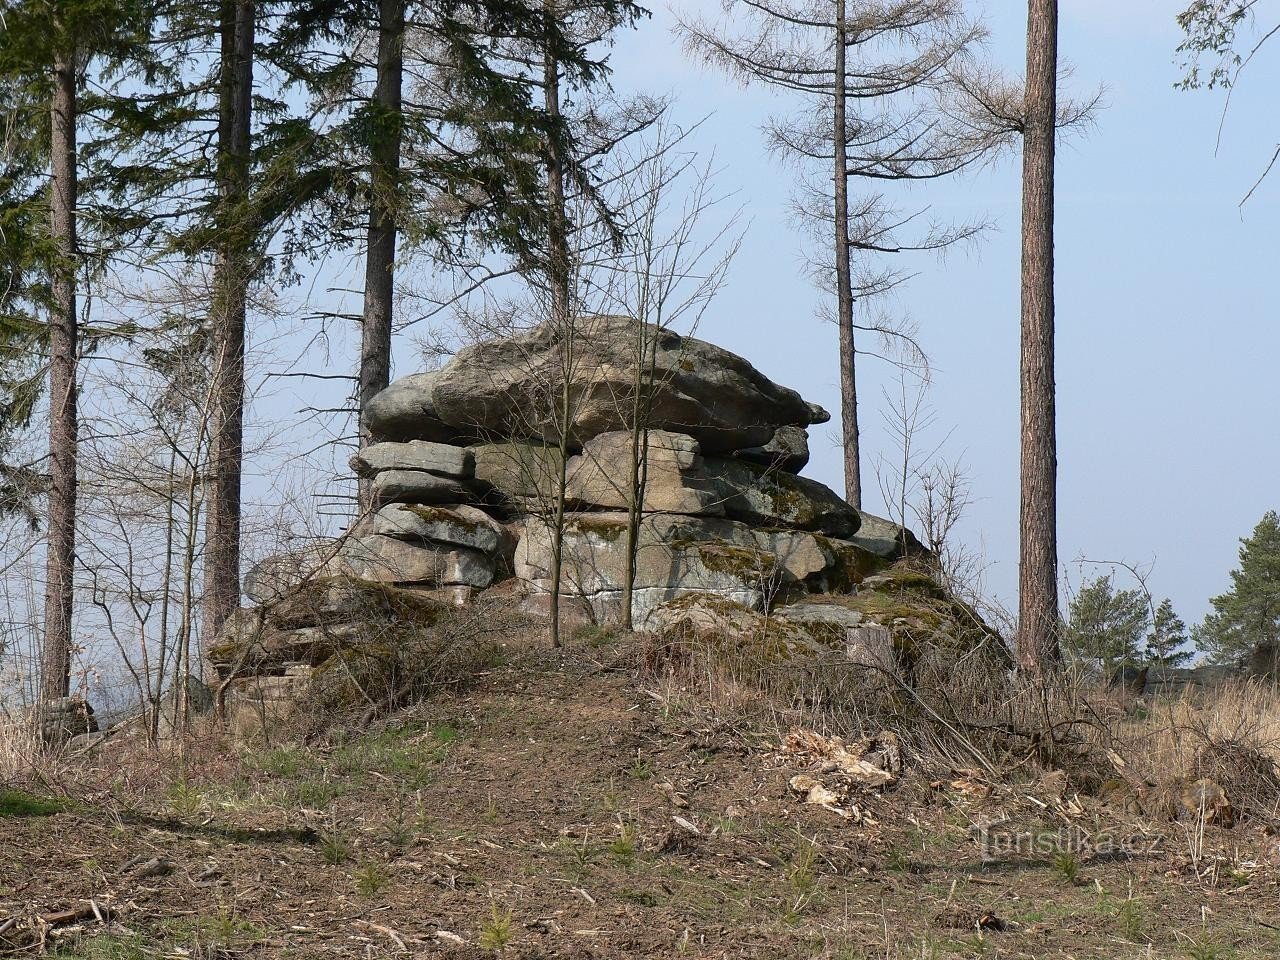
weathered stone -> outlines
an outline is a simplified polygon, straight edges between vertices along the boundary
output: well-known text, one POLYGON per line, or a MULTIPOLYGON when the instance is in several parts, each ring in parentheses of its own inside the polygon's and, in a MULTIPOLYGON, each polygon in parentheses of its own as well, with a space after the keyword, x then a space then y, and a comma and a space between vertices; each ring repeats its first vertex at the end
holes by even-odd
POLYGON ((865 619, 864 614, 835 604, 814 602, 806 599, 782 606, 776 609, 773 615, 791 622, 803 625, 820 624, 842 630, 861 626, 865 619))
POLYGON ((523 441, 506 442, 476 445, 472 447, 475 478, 480 487, 503 501, 530 501, 545 500, 553 496, 558 484, 560 464, 560 453, 558 447, 523 441))
POLYGON ((359 476, 368 477, 387 470, 403 470, 424 471, 441 476, 464 480, 474 477, 474 458, 469 448, 442 443, 415 440, 406 442, 383 442, 371 444, 358 452, 351 460, 352 467, 359 476))
POLYGON ((854 536, 848 537, 862 549, 888 560, 894 560, 921 555, 927 552, 921 543, 911 531, 891 521, 867 513, 861 512, 861 523, 854 536))
MULTIPOLYGON (((698 441, 686 435, 657 430, 646 431, 647 445, 643 511, 698 515, 724 515, 717 488, 705 474, 698 441)), ((630 471, 633 437, 629 431, 615 431, 598 435, 586 443, 581 454, 570 460, 566 486, 567 498, 575 504, 612 509, 628 509, 631 500, 630 471)))
POLYGON ((424 504, 459 504, 474 499, 474 495, 470 489, 456 480, 439 476, 424 471, 392 469, 377 473, 372 482, 372 497, 377 504, 401 502, 424 504))
MULTIPOLYGON (((642 521, 638 540, 632 618, 639 623, 652 605, 691 593, 709 593, 729 598, 748 606, 761 606, 779 591, 823 574, 833 559, 817 537, 800 531, 754 530, 743 524, 723 519, 653 514, 642 521)), ((620 603, 626 576, 626 514, 617 513, 570 514, 566 519, 561 583, 564 594, 587 597, 600 616, 607 616, 620 603)), ((534 591, 550 590, 552 530, 541 518, 525 519, 515 559, 515 574, 534 591)))
POLYGON ((432 401, 432 386, 437 376, 437 372, 423 372, 399 378, 371 399, 365 410, 365 418, 373 434, 380 439, 392 441, 421 440, 450 443, 458 438, 458 431, 437 416, 432 401))
POLYGON ((846 656, 852 663, 894 674, 898 673, 898 662, 891 630, 887 627, 874 624, 866 624, 847 630, 846 656))
POLYGON ((282 630, 264 622, 254 623, 247 617, 237 620, 228 620, 215 643, 208 649, 207 656, 222 677, 268 672, 279 673, 289 664, 318 664, 336 652, 362 641, 368 634, 376 633, 376 628, 356 623, 337 624, 282 630))
POLYGON ((297 716, 303 693, 307 688, 310 675, 309 671, 278 676, 247 677, 233 681, 228 690, 227 703, 229 728, 233 738, 242 743, 269 743, 282 737, 297 716))
POLYGON ((658 635, 663 647, 673 650, 695 646, 707 655, 728 657, 737 665, 766 665, 796 658, 813 658, 831 650, 799 626, 767 616, 749 606, 719 595, 691 593, 665 602, 648 611, 643 626, 658 635))
MULTIPOLYGON (((703 341, 653 329, 644 332, 655 339, 651 427, 692 435, 702 444, 704 452, 717 453, 767 444, 780 424, 804 426, 829 417, 789 389, 772 382, 741 357, 703 341)), ((561 392, 563 374, 561 333, 553 326, 543 325, 521 334, 477 344, 460 351, 432 382, 431 399, 437 416, 458 428, 484 436, 522 436, 555 441, 560 436, 552 405, 561 392)), ((636 321, 620 317, 582 317, 577 326, 573 420, 568 429, 571 442, 577 447, 596 435, 625 428, 626 398, 633 392, 639 339, 636 321)))
POLYGON ((749 463, 729 459, 707 458, 704 469, 716 484, 725 513, 728 517, 754 525, 770 527, 782 526, 820 532, 837 538, 850 538, 859 528, 860 514, 832 490, 819 482, 775 469, 765 469, 749 463))
POLYGON ((794 425, 782 425, 776 429, 771 440, 763 446, 740 449, 734 453, 734 457, 766 467, 797 474, 807 465, 810 455, 807 430, 803 427, 794 425))
MULTIPOLYGON (((385 618, 393 612, 392 604, 384 587, 340 576, 320 576, 299 585, 264 608, 261 612, 272 626, 281 629, 288 629, 385 618)), ((245 611, 237 611, 233 616, 243 616, 245 611)))
POLYGON ((411 542, 425 541, 463 546, 491 555, 498 554, 507 538, 506 529, 482 510, 467 505, 427 506, 395 503, 382 507, 372 518, 371 533, 411 542))
POLYGON ((493 582, 495 570, 493 559, 483 553, 465 548, 441 549, 412 543, 386 536, 369 535, 349 538, 345 541, 335 562, 336 572, 375 582, 398 584, 421 584, 435 586, 462 585, 480 588, 487 587, 493 582))
POLYGON ((268 557, 252 567, 243 579, 243 592, 256 603, 270 603, 282 597, 310 578, 317 576, 326 563, 337 553, 337 540, 324 538, 294 549, 268 557))

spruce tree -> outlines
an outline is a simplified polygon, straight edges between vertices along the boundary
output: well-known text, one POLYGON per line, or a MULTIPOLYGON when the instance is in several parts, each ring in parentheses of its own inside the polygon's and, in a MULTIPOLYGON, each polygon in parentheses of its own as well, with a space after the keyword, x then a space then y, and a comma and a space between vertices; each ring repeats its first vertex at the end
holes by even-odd
POLYGON ((1195 644, 1216 664, 1240 664, 1247 660, 1254 650, 1262 646, 1280 644, 1280 519, 1275 511, 1268 511, 1256 526, 1251 536, 1241 539, 1238 567, 1230 573, 1232 584, 1230 590, 1211 599, 1213 610, 1194 631, 1195 644))
MULTIPOLYGON (((15 161, 6 160, 3 188, 5 223, 16 231, 5 247, 16 259, 4 269, 0 308, 26 301, 36 314, 6 309, 0 331, 6 368, 3 378, 16 386, 0 413, 0 453, 4 431, 29 419, 33 408, 34 380, 22 374, 21 345, 35 347, 48 369, 48 453, 42 479, 45 497, 46 540, 43 631, 39 693, 42 700, 68 694, 71 664, 76 530, 79 330, 78 289, 82 271, 79 225, 81 95, 89 65, 100 61, 108 69, 138 54, 145 45, 138 40, 150 19, 147 6, 127 0, 77 0, 63 3, 22 2, 7 6, 0 41, 0 86, 11 96, 5 140, 31 134, 11 126, 16 113, 42 131, 31 144, 14 147, 15 161), (35 167, 46 164, 49 173, 42 190, 45 218, 31 215, 38 205, 31 188, 35 167), (45 122, 35 120, 43 108, 45 122)), ((14 472, 6 469, 3 486, 12 500, 14 472)))
POLYGON ((1146 642, 1146 659, 1150 664, 1161 667, 1180 667, 1189 662, 1193 655, 1191 651, 1184 648, 1189 641, 1186 625, 1174 610, 1171 601, 1166 597, 1157 607, 1151 629, 1146 642))
POLYGON ((1141 590, 1117 590, 1111 576, 1106 574, 1084 584, 1069 604, 1068 619, 1064 633, 1064 647, 1072 659, 1097 661, 1107 676, 1120 666, 1137 664, 1142 659, 1141 650, 1151 624, 1148 602, 1141 590))

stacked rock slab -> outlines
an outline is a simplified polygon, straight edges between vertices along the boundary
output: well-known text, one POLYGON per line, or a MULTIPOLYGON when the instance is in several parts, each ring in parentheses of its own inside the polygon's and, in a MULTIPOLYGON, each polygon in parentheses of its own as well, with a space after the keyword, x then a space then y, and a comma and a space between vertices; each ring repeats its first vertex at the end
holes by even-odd
MULTIPOLYGON (((343 537, 288 552, 257 566, 246 580, 246 592, 257 604, 277 605, 303 582, 371 584, 459 601, 512 578, 533 610, 551 590, 555 498, 563 478, 566 500, 560 591, 604 622, 618 615, 626 583, 633 467, 642 460, 645 481, 638 526, 632 620, 642 626, 660 605, 694 595, 709 595, 759 610, 815 594, 851 592, 864 577, 919 546, 898 526, 860 515, 830 488, 797 474, 808 463, 808 426, 829 420, 827 412, 764 376, 746 360, 712 344, 613 316, 583 319, 570 384, 573 416, 563 425, 556 399, 564 396, 563 344, 547 326, 462 349, 442 370, 399 378, 369 404, 366 420, 376 440, 352 459, 353 470, 369 483, 375 505, 343 537), (626 426, 636 382, 635 345, 640 340, 655 345, 647 360, 646 430, 634 435, 626 426)), ((312 663, 355 627, 329 617, 288 627, 274 618, 258 670, 312 663)), ((224 662, 236 644, 224 644, 224 662)))

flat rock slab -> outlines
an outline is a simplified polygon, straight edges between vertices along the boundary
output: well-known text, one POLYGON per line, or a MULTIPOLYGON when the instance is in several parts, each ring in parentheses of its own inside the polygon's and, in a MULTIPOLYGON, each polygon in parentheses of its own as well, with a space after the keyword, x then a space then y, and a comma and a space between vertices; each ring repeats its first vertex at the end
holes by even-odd
POLYGON ((397 502, 433 505, 467 503, 475 498, 475 493, 468 487, 457 480, 418 470, 391 469, 376 474, 372 482, 372 496, 375 503, 382 504, 397 502))
POLYGON ((821 483, 777 469, 769 469, 733 459, 708 458, 703 467, 717 487, 726 516, 752 525, 768 527, 786 527, 819 532, 838 538, 849 538, 859 530, 861 515, 837 494, 821 483))
POLYGON ((431 506, 395 503, 381 507, 373 517, 370 525, 371 533, 412 542, 424 542, 462 546, 490 555, 499 553, 507 539, 506 529, 482 510, 468 505, 431 506))
POLYGON ((764 446, 741 449, 735 452, 734 457, 766 467, 782 470, 796 475, 808 464, 810 457, 808 431, 802 427, 794 425, 784 425, 777 428, 772 439, 764 446))
POLYGON ((474 456, 468 448, 443 443, 416 440, 405 442, 382 442, 371 444, 360 450, 351 460, 352 467, 359 476, 370 477, 384 471, 393 470, 425 471, 437 475, 463 480, 471 479, 474 475, 474 456))
POLYGON ((768 445, 780 425, 804 426, 829 419, 829 414, 806 401, 795 391, 774 383, 743 358, 714 345, 622 317, 598 316, 579 318, 573 369, 566 374, 563 330, 546 324, 516 335, 470 346, 459 352, 430 383, 433 414, 463 432, 489 437, 559 440, 561 429, 554 407, 567 377, 576 402, 567 434, 575 448, 601 433, 624 429, 640 362, 652 363, 650 427, 693 435, 708 454, 768 445))

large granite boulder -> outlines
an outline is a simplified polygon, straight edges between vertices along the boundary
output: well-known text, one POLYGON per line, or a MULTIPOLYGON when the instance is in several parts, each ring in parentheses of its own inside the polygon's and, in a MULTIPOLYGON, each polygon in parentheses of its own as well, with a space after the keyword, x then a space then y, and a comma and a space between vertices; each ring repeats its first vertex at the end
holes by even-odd
MULTIPOLYGON (((669 331, 646 331, 655 340, 651 427, 695 436, 707 454, 768 445, 780 425, 805 426, 830 419, 826 412, 806 402, 797 392, 772 382, 741 357, 709 343, 669 331)), ((560 430, 552 414, 564 382, 563 337, 556 327, 543 325, 523 333, 474 345, 461 350, 432 381, 430 393, 434 414, 452 426, 484 438, 522 437, 557 441, 560 430)), ((601 433, 623 429, 638 358, 636 321, 626 317, 585 317, 579 323, 571 386, 576 414, 568 428, 570 441, 577 447, 601 433)))
MULTIPOLYGON (((647 513, 670 513, 696 515, 724 515, 720 490, 706 474, 698 442, 690 436, 659 430, 645 432, 645 479, 642 509, 647 513)), ((583 452, 570 461, 566 489, 568 500, 578 505, 624 511, 630 504, 630 470, 633 434, 627 431, 614 431, 595 436, 584 445, 583 452)))
POLYGON ((446 423, 436 414, 432 400, 432 388, 437 376, 437 372, 422 372, 399 378, 374 397, 366 407, 365 418, 373 434, 379 439, 393 441, 405 441, 418 440, 451 443, 458 439, 459 433, 456 428, 446 423))
POLYGON ((863 549, 887 560, 893 560, 924 555, 928 552, 912 531, 894 522, 861 511, 861 523, 855 535, 851 539, 863 549))

